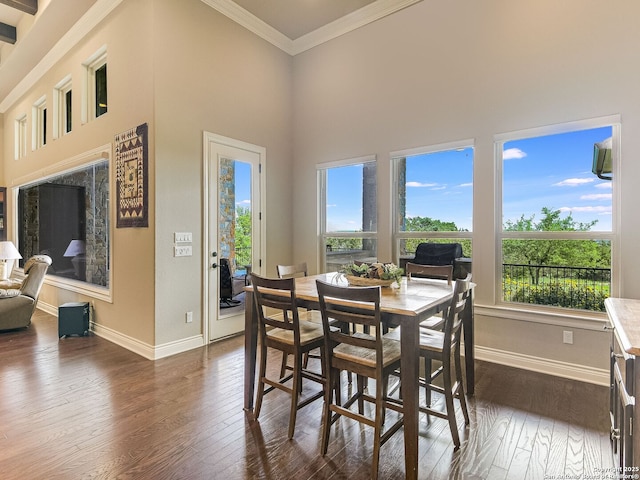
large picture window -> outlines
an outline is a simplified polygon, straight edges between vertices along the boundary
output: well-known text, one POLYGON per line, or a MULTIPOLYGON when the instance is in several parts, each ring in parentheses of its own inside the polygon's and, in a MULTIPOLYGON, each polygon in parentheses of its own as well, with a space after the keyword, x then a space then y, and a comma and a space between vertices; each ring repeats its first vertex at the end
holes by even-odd
POLYGON ((612 250, 614 237, 613 166, 618 155, 619 129, 616 124, 597 122, 579 123, 516 133, 499 138, 497 151, 501 156, 500 163, 502 174, 502 224, 500 229, 499 274, 501 281, 501 301, 594 311, 604 311, 604 299, 611 295, 612 283, 612 250))
POLYGON ((109 160, 99 161, 19 188, 18 197, 18 248, 23 258, 21 262, 36 254, 47 254, 54 260, 47 273, 59 277, 82 282, 101 287, 109 287, 109 271, 110 267, 109 248, 110 237, 109 232, 109 160))
POLYGON ((460 243, 462 247, 462 255, 466 259, 465 270, 471 269, 473 205, 473 164, 474 152, 471 140, 453 143, 409 150, 392 153, 394 181, 394 234, 396 241, 396 255, 401 266, 414 257, 418 245, 425 242, 442 243, 460 243))
POLYGON ((324 272, 338 271, 341 266, 356 261, 369 262, 377 260, 377 173, 375 157, 365 158, 319 166, 318 171, 319 176, 322 211, 321 216, 321 256, 324 260, 324 272))

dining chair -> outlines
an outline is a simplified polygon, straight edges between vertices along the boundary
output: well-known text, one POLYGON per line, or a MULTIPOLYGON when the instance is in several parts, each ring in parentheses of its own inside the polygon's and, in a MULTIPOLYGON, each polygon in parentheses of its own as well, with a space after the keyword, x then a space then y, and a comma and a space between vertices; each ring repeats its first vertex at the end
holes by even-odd
POLYGON ((380 456, 380 448, 403 424, 402 415, 390 426, 383 431, 386 409, 389 408, 402 414, 403 408, 400 400, 389 397, 387 393, 388 376, 400 366, 400 343, 382 335, 380 304, 380 287, 347 287, 330 284, 316 280, 324 334, 324 370, 327 376, 327 387, 325 391, 323 418, 321 454, 327 455, 331 426, 342 415, 374 428, 374 442, 372 460, 372 478, 377 479, 380 456), (343 404, 340 383, 340 373, 344 370, 354 373, 357 377, 357 389, 343 404), (364 401, 375 404, 375 414, 373 418, 364 412, 364 401), (375 394, 373 397, 365 387, 365 379, 375 379, 375 394), (361 327, 357 333, 349 325, 357 325, 361 327), (357 412, 352 408, 357 401, 357 412))
POLYGON ((302 262, 297 264, 291 265, 286 265, 278 264, 276 268, 278 277, 281 278, 300 277, 304 276, 306 277, 308 273, 307 266, 306 262, 302 262))
POLYGON ((410 262, 407 262, 405 268, 408 280, 411 280, 413 275, 423 278, 432 278, 446 280, 450 286, 451 285, 453 276, 453 265, 430 265, 418 264, 410 262))
MULTIPOLYGON (((278 278, 290 278, 307 277, 308 271, 306 262, 303 262, 291 265, 277 264, 276 269, 278 278)), ((319 311, 307 310, 303 313, 307 318, 305 319, 314 323, 321 324, 321 320, 319 311)), ((281 377, 285 376, 285 371, 290 368, 288 365, 288 357, 287 353, 283 352, 281 367, 281 377)), ((306 353, 303 359, 303 367, 307 369, 309 358, 320 358, 318 354, 306 353)))
MULTIPOLYGON (((453 275, 453 265, 426 265, 407 262, 405 269, 407 277, 407 281, 410 281, 414 278, 421 278, 447 280, 447 284, 451 286, 453 275)), ((444 323, 443 315, 435 315, 421 322, 420 326, 425 328, 440 329, 444 323)))
POLYGON ((296 303, 294 278, 282 279, 270 279, 253 274, 252 279, 254 304, 258 315, 258 324, 260 343, 260 357, 258 389, 254 413, 257 421, 261 410, 264 395, 276 388, 291 394, 290 416, 288 434, 289 440, 294 436, 297 410, 324 396, 326 382, 324 375, 313 372, 303 367, 303 354, 320 347, 324 344, 324 333, 321 325, 300 319, 296 303), (280 350, 284 356, 293 355, 294 359, 292 373, 285 375, 281 372, 279 380, 267 378, 266 373, 268 348, 280 350), (321 391, 312 394, 301 401, 302 379, 304 378, 317 382, 323 387, 321 391), (267 309, 271 312, 278 312, 267 315, 267 309), (291 380, 291 386, 286 385, 291 380))
MULTIPOLYGON (((426 397, 426 405, 421 405, 420 410, 430 415, 434 415, 448 420, 455 449, 460 448, 460 439, 457 427, 456 416, 453 402, 455 398, 459 400, 466 425, 470 424, 464 389, 464 380, 461 365, 461 348, 462 316, 470 296, 471 273, 466 278, 456 280, 452 299, 444 315, 444 325, 442 331, 427 329, 420 329, 420 355, 425 361, 425 377, 418 380, 425 385, 426 397), (445 411, 435 409, 430 403, 432 390, 444 394, 445 400, 445 411), (440 366, 432 372, 431 365, 434 360, 440 362, 440 366), (442 386, 433 383, 438 377, 442 377, 442 386)), ((397 328, 387 336, 399 339, 399 332, 397 328)))

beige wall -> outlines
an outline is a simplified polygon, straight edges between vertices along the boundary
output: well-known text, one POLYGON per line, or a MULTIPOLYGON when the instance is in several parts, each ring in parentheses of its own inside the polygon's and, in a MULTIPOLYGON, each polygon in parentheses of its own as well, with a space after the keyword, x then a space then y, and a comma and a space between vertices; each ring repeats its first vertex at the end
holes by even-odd
MULTIPOLYGON (((95 29, 61 61, 45 74, 29 92, 6 112, 5 118, 12 119, 26 111, 31 122, 31 104, 45 93, 49 103, 53 86, 69 73, 73 76, 74 102, 73 132, 16 162, 4 161, 6 184, 14 184, 23 176, 113 141, 114 135, 145 122, 149 123, 149 228, 113 229, 113 303, 94 301, 95 319, 104 334, 126 346, 153 356, 154 349, 203 334, 203 275, 208 261, 203 256, 203 196, 202 179, 204 130, 266 147, 267 196, 263 216, 270 219, 266 234, 267 256, 263 259, 264 271, 275 271, 275 263, 289 261, 291 257, 291 221, 289 213, 291 202, 291 57, 233 22, 199 0, 128 0, 123 2, 95 29), (109 113, 95 121, 80 126, 80 85, 82 77, 81 63, 104 45, 108 47, 109 113), (173 232, 193 232, 193 257, 173 258, 173 232), (193 323, 185 323, 185 311, 194 312, 193 323)), ((62 303, 88 299, 77 293, 45 285, 41 295, 42 304, 54 307, 62 303)), ((3 135, 2 154, 6 159, 13 159, 13 128, 3 135)))
POLYGON ((154 45, 156 141, 156 203, 158 213, 156 227, 156 344, 162 344, 201 333, 203 284, 201 275, 209 260, 203 256, 202 206, 203 132, 207 131, 266 148, 267 201, 264 213, 268 223, 266 243, 268 249, 263 272, 274 272, 277 261, 289 261, 291 254, 290 188, 291 177, 291 57, 198 0, 176 2, 172 0, 156 1, 154 23, 156 35, 154 45), (193 232, 193 257, 172 258, 173 233, 177 232, 193 232), (185 311, 194 311, 194 323, 185 324, 185 311))
MULTIPOLYGON (((153 36, 148 12, 149 0, 127 1, 112 12, 106 21, 88 35, 59 62, 52 67, 30 90, 5 113, 4 117, 9 125, 20 115, 27 113, 29 134, 29 154, 18 162, 13 160, 13 128, 5 128, 3 145, 5 182, 7 186, 15 186, 25 177, 113 141, 114 135, 145 122, 150 123, 150 199, 150 227, 142 229, 112 229, 113 303, 94 300, 95 319, 100 325, 147 344, 154 343, 154 206, 153 88, 151 44, 153 36), (74 97, 73 106, 73 128, 71 133, 55 140, 49 140, 46 146, 34 152, 30 152, 31 105, 43 95, 47 96, 48 124, 51 125, 53 87, 69 73, 72 77, 74 97), (109 91, 109 110, 107 114, 85 125, 81 125, 80 96, 83 74, 81 63, 107 44, 109 91)), ((70 301, 85 300, 80 294, 45 285, 41 294, 42 303, 54 306, 70 301)), ((114 185, 114 171, 112 167, 111 174, 114 185)))
MULTIPOLYGON (((476 302, 480 307, 493 307, 495 278, 495 178, 493 140, 495 134, 615 114, 622 117, 622 171, 615 183, 621 194, 621 252, 624 258, 621 288, 622 295, 640 298, 640 258, 637 254, 640 226, 635 217, 640 150, 640 98, 637 94, 640 66, 636 55, 640 37, 636 20, 640 14, 640 3, 631 0, 603 3, 596 0, 540 0, 524 2, 489 0, 481 2, 425 0, 404 10, 294 57, 294 158, 296 185, 294 196, 294 260, 317 259, 316 238, 316 199, 308 193, 316 190, 315 164, 376 153, 379 172, 378 197, 379 259, 391 260, 391 191, 389 151, 475 138, 474 181, 474 279, 477 283, 476 302)), ((478 315, 477 336, 479 346, 525 353, 554 360, 606 368, 607 335, 599 332, 599 322, 572 323, 573 319, 551 319, 557 326, 478 315), (574 345, 562 345, 562 329, 576 329, 574 345)))

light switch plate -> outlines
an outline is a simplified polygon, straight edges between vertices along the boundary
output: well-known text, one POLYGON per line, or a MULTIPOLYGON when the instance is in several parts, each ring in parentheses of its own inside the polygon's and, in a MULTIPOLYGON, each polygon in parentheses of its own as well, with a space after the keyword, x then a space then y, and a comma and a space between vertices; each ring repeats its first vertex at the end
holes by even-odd
POLYGON ((192 236, 192 232, 175 232, 174 235, 174 241, 177 243, 191 243, 193 240, 192 236))
POLYGON ((190 245, 177 245, 175 246, 174 247, 174 257, 179 257, 192 256, 192 246, 190 245))

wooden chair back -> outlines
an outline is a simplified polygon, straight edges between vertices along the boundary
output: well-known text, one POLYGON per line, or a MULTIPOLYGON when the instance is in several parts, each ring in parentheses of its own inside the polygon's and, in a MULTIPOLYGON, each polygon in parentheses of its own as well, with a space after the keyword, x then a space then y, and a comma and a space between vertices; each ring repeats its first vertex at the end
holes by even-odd
POLYGON ((408 280, 411 280, 413 275, 422 278, 430 278, 447 280, 449 286, 452 282, 453 274, 453 265, 425 265, 408 262, 405 268, 408 280))
POLYGON ((298 277, 307 276, 307 266, 306 262, 302 262, 297 264, 291 265, 277 265, 277 274, 279 278, 294 278, 298 277))
MULTIPOLYGON (((379 286, 367 287, 345 287, 331 284, 318 280, 316 282, 325 338, 326 356, 329 368, 334 366, 333 347, 340 344, 370 350, 370 356, 376 355, 376 371, 381 374, 382 367, 382 340, 380 302, 381 292, 379 286)), ((380 374, 375 378, 381 378, 380 374)))
POLYGON ((443 347, 443 355, 446 357, 452 348, 459 348, 461 337, 462 317, 470 295, 471 279, 471 274, 469 274, 463 279, 458 279, 455 281, 454 294, 446 312, 443 330, 445 339, 443 347))
POLYGON ((294 278, 278 279, 272 279, 252 274, 253 295, 255 308, 258 314, 259 326, 261 336, 266 334, 266 327, 279 328, 294 331, 294 340, 298 345, 300 340, 298 310, 296 306, 295 291, 295 283, 294 278), (267 314, 267 309, 275 310, 276 313, 267 314))

